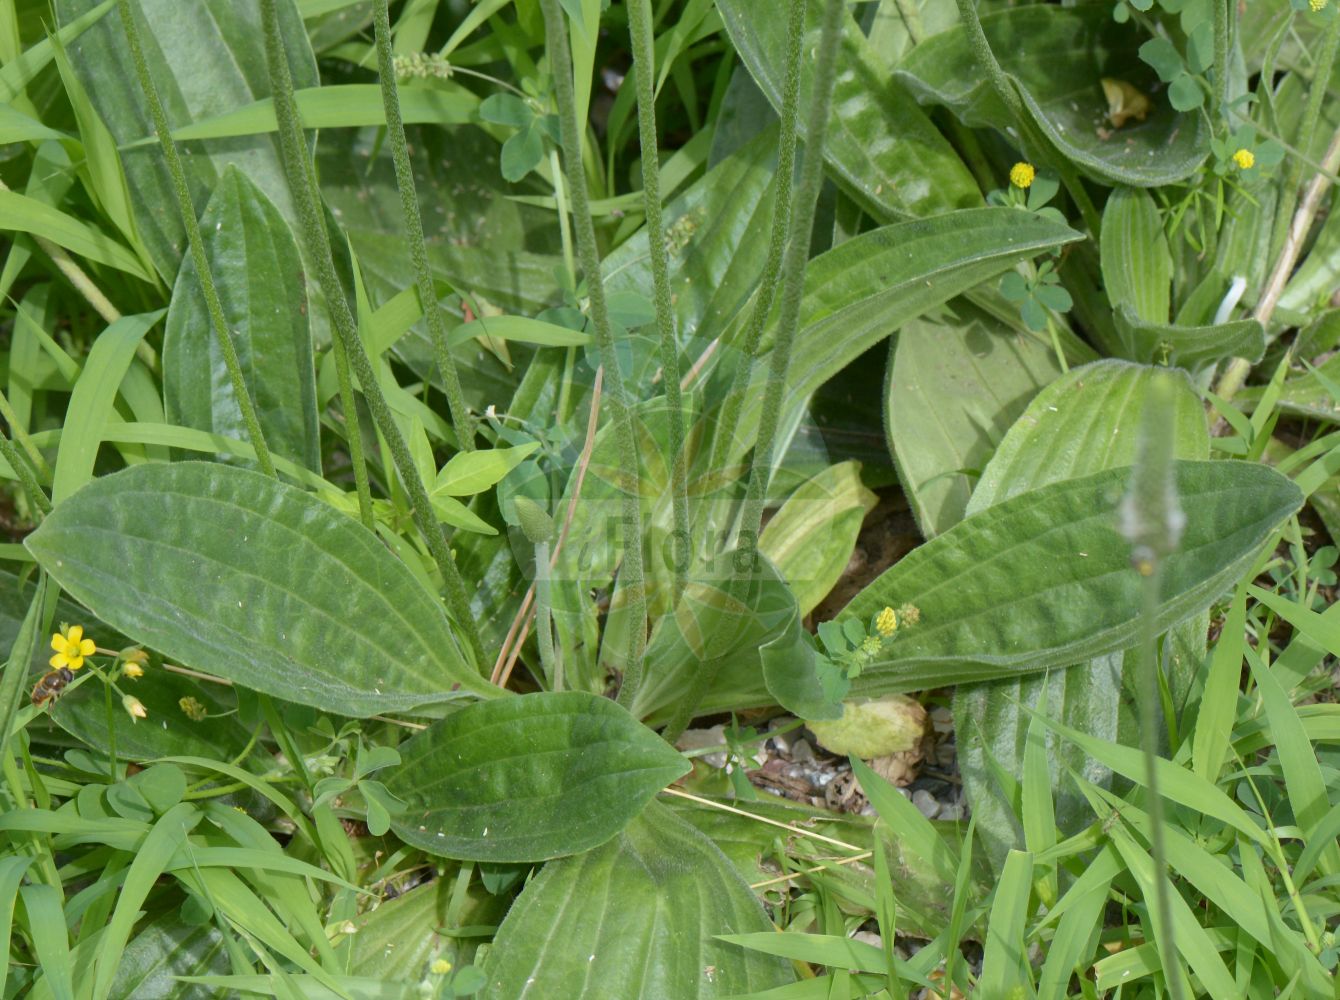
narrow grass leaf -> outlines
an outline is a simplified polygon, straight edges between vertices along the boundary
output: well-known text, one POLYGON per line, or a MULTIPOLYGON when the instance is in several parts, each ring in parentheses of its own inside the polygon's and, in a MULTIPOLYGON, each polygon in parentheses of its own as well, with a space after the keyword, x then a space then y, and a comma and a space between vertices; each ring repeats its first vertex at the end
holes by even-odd
MULTIPOLYGON (((384 126, 386 122, 380 87, 375 84, 338 84, 298 90, 294 93, 302 123, 305 129, 384 126)), ((445 87, 401 87, 400 92, 402 118, 406 124, 460 125, 473 123, 480 99, 459 85, 449 84, 445 87)), ((272 98, 265 98, 224 114, 204 119, 173 130, 173 138, 179 141, 226 138, 275 132, 277 127, 272 98)), ((133 145, 155 141, 150 138, 133 145)))
POLYGON ((21 887, 19 893, 23 906, 23 921, 26 925, 43 982, 55 1000, 74 1000, 73 967, 70 944, 62 910, 63 900, 60 889, 44 884, 29 884, 21 887))
MULTIPOLYGON (((1326 817, 1330 803, 1326 782, 1316 754, 1297 712, 1283 689, 1255 651, 1245 650, 1252 674, 1263 701, 1269 733, 1275 745, 1288 797, 1297 825, 1309 836, 1326 817)), ((1340 844, 1333 842, 1319 857, 1324 875, 1340 871, 1340 844)))
POLYGON ((717 939, 755 951, 796 961, 886 975, 891 975, 891 970, 886 955, 881 949, 865 942, 841 936, 813 933, 778 933, 774 931, 743 934, 717 934, 717 939))
POLYGON ((99 942, 94 965, 93 1000, 105 1000, 110 990, 117 967, 145 899, 164 870, 164 866, 192 828, 204 817, 192 803, 182 802, 169 809, 153 826, 127 872, 119 893, 115 910, 99 942))
POLYGON ((1332 851, 1340 837, 1340 802, 1337 802, 1316 825, 1314 829, 1307 835, 1306 844, 1293 867, 1292 876, 1296 884, 1301 885, 1307 881, 1324 852, 1332 851))
POLYGON ((1340 655, 1340 612, 1333 614, 1319 614, 1279 594, 1254 586, 1248 586, 1248 593, 1296 628, 1302 634, 1320 645, 1332 655, 1340 655))
POLYGON ((104 0, 60 29, 53 38, 43 39, 0 68, 0 103, 7 104, 22 92, 27 85, 52 60, 54 53, 54 43, 68 44, 112 10, 118 0, 104 0))
POLYGON ((153 264, 140 240, 132 209, 129 191, 114 139, 89 99, 63 45, 57 38, 54 50, 55 60, 66 95, 74 112, 85 156, 85 167, 92 194, 97 204, 108 217, 148 270, 152 270, 153 264))
MULTIPOLYGON (((1050 942, 1046 949, 1038 985, 1038 1000, 1068 1000, 1071 974, 1084 977, 1103 926, 1103 918, 1114 873, 1111 869, 1106 870, 1090 865, 1073 884, 1063 899, 1068 901, 1066 908, 1059 918, 1050 942)), ((1116 853, 1108 849, 1103 853, 1114 857, 1116 853)))
MULTIPOLYGON (((1220 955, 1215 943, 1205 931, 1180 895, 1172 892, 1170 898, 1173 926, 1171 936, 1180 955, 1159 955, 1160 970, 1166 979, 1186 976, 1181 964, 1182 957, 1193 970, 1210 996, 1233 996, 1234 982, 1220 955)), ((1122 852, 1146 899, 1152 899, 1154 893, 1152 860, 1135 846, 1128 836, 1117 834, 1113 840, 1122 852)))
MULTIPOLYGON (((30 856, 14 855, 0 859, 0 944, 8 955, 13 953, 10 947, 12 925, 16 897, 23 877, 33 860, 30 856)), ((0 995, 4 995, 9 968, 9 962, 0 965, 0 995)))
POLYGON ((104 428, 113 419, 113 406, 120 386, 134 358, 136 348, 165 312, 161 310, 151 313, 122 317, 107 327, 96 339, 76 383, 66 414, 53 476, 52 499, 57 505, 91 480, 104 428))
POLYGON ((1028 963, 1025 939, 1028 923, 1028 904, 1031 896, 1033 857, 1029 852, 1011 850, 1007 855, 995 892, 987 926, 981 975, 978 981, 978 989, 984 996, 1021 998, 1033 995, 1030 979, 1027 973, 1028 963))
POLYGON ((1199 777, 1214 782, 1226 759, 1236 715, 1244 647, 1247 589, 1241 585, 1236 591, 1214 650, 1200 703, 1192 736, 1192 772, 1199 777))
POLYGON ((860 784, 862 790, 880 817, 890 829, 898 831, 901 846, 908 849, 932 867, 938 876, 947 882, 954 880, 957 865, 944 839, 930 822, 905 796, 872 770, 857 757, 850 758, 853 772, 860 784))
MULTIPOLYGON (((1155 763, 1160 791, 1164 797, 1215 819, 1238 830, 1258 844, 1267 844, 1269 838, 1244 811, 1216 786, 1174 763, 1163 758, 1157 758, 1155 763)), ((1048 719, 1042 715, 1033 713, 1058 734, 1072 741, 1115 772, 1143 787, 1145 783, 1145 769, 1143 756, 1140 750, 1098 740, 1048 719)))
MULTIPOLYGON (((1225 866, 1222 860, 1205 849, 1170 822, 1164 826, 1163 833, 1168 866, 1181 879, 1193 886, 1207 900, 1222 910, 1224 914, 1263 945, 1270 946, 1270 929, 1255 894, 1239 876, 1225 866)), ((1102 789, 1090 784, 1086 789, 1091 799, 1105 800, 1112 809, 1119 810, 1121 819, 1149 844, 1152 837, 1151 820, 1146 812, 1102 789)))
POLYGON ((0 230, 27 233, 45 238, 73 253, 151 283, 155 280, 136 255, 107 235, 59 209, 23 194, 0 189, 0 230))

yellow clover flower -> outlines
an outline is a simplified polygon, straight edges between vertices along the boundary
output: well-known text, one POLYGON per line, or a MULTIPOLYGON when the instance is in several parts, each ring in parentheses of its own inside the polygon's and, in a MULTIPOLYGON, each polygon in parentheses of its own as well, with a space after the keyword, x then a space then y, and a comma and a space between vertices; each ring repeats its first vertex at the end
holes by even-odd
POLYGON ((1244 148, 1239 148, 1232 156, 1232 160, 1240 169, 1245 170, 1251 169, 1255 163, 1255 158, 1254 154, 1251 150, 1244 148))
POLYGON ((883 638, 890 638, 895 632, 897 628, 897 615, 895 611, 892 607, 885 607, 879 614, 876 619, 875 624, 876 629, 883 638))
POLYGON ((90 639, 83 638, 82 625, 62 626, 61 631, 51 636, 51 648, 56 652, 49 660, 50 666, 54 669, 68 668, 75 671, 83 667, 86 657, 92 656, 96 650, 96 644, 90 639))
POLYGON ((430 970, 433 975, 444 975, 450 972, 452 968, 452 964, 447 960, 442 958, 437 958, 431 965, 430 970))
POLYGON ((1032 185, 1036 176, 1036 171, 1032 164, 1025 162, 1017 162, 1012 167, 1009 174, 1010 183, 1017 188, 1026 189, 1032 185))
POLYGON ((1328 3, 1328 0, 1309 0, 1309 6, 1314 13, 1318 13, 1325 9, 1328 3))

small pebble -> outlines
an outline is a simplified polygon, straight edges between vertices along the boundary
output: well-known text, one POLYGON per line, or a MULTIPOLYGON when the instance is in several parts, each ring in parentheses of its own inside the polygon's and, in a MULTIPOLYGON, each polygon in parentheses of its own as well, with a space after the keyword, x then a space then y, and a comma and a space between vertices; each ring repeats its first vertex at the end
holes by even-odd
POLYGON ((911 795, 912 802, 927 819, 935 818, 940 809, 940 804, 931 794, 923 789, 919 789, 911 795))
POLYGON ((938 817, 940 820, 951 821, 958 821, 964 819, 965 805, 962 801, 951 804, 946 804, 941 807, 938 817))
POLYGON ((790 754, 793 761, 798 764, 813 764, 816 760, 815 753, 807 740, 803 738, 797 738, 790 750, 790 754))
POLYGON ((952 712, 948 707, 938 706, 930 710, 929 715, 932 726, 937 733, 945 734, 953 732, 953 717, 952 712))
POLYGON ((883 945, 881 935, 873 932, 859 930, 851 934, 852 940, 868 944, 874 947, 882 949, 883 945))

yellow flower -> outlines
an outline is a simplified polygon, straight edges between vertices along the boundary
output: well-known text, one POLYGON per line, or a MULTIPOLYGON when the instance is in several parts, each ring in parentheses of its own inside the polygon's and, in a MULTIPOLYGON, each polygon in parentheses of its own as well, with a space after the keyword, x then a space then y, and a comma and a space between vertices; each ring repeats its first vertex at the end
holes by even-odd
POLYGON ((136 662, 129 661, 124 664, 123 671, 124 675, 131 679, 136 680, 143 676, 143 668, 136 662))
POLYGON ((147 710, 141 701, 132 695, 124 695, 122 701, 123 706, 134 720, 147 718, 147 710))
POLYGON ((881 640, 875 636, 868 636, 862 642, 860 646, 860 652, 867 656, 873 656, 881 651, 882 645, 881 640))
POLYGON ((1328 0, 1309 0, 1309 6, 1313 12, 1320 12, 1325 9, 1328 3, 1328 0))
POLYGON ((876 629, 882 637, 887 638, 891 637, 897 629, 897 615, 892 607, 885 607, 879 614, 876 619, 875 624, 876 629))
POLYGON ((1244 148, 1239 148, 1232 156, 1232 160, 1240 169, 1245 170, 1251 169, 1255 163, 1255 156, 1251 150, 1244 148))
POLYGON ((433 975, 445 975, 451 971, 452 965, 448 960, 441 958, 437 958, 431 965, 430 970, 433 975))
POLYGON ((192 696, 186 696, 179 699, 178 703, 181 710, 191 721, 201 721, 207 717, 208 713, 205 706, 192 696))
POLYGON ((67 667, 72 670, 79 670, 84 664, 85 658, 94 654, 96 646, 92 640, 83 638, 82 626, 62 626, 61 632, 51 635, 51 648, 56 652, 49 660, 50 666, 55 669, 67 667))
POLYGON ((1009 174, 1010 183, 1017 188, 1026 189, 1030 187, 1034 181, 1036 174, 1035 168, 1027 162, 1017 162, 1012 167, 1009 174))

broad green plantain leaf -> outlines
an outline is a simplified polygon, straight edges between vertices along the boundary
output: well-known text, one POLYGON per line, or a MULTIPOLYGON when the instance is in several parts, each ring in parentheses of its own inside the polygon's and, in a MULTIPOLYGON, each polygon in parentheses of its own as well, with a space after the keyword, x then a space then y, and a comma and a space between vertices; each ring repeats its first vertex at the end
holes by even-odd
POLYGON ((1101 265, 1104 285, 1113 308, 1130 308, 1141 321, 1159 324, 1167 323, 1169 316, 1173 261, 1157 206, 1149 192, 1137 188, 1119 187, 1109 197, 1103 212, 1101 242, 1101 265))
POLYGON ((956 316, 917 319, 905 325, 896 338, 885 391, 885 428, 903 487, 925 537, 943 532, 962 519, 977 476, 995 447, 1037 391, 1061 373, 1053 348, 1035 335, 1023 334, 961 300, 953 304, 956 316))
POLYGON ((405 801, 405 810, 391 819, 394 830, 404 841, 436 855, 485 861, 536 861, 577 853, 604 843, 619 832, 658 791, 690 769, 683 757, 613 701, 582 692, 534 693, 482 703, 458 710, 400 747, 402 763, 385 781, 390 791, 405 801))
MULTIPOLYGON (((982 477, 967 508, 970 516, 1010 497, 1053 482, 1134 463, 1142 411, 1154 377, 1177 378, 1173 424, 1169 429, 1177 459, 1205 459, 1210 449, 1204 409, 1185 377, 1109 359, 1074 369, 1041 391, 1002 441, 982 477)), ((999 863, 1016 841, 1014 822, 1017 806, 992 777, 992 759, 1007 775, 1022 776, 1029 719, 1020 706, 1041 707, 1051 717, 1100 739, 1117 739, 1127 707, 1122 691, 1123 654, 1114 652, 1073 667, 1036 675, 957 687, 954 708, 962 774, 980 832, 991 856, 999 863)), ((1094 782, 1106 781, 1107 771, 1071 744, 1053 738, 1048 740, 1048 764, 1057 824, 1069 832, 1091 815, 1086 802, 1064 776, 1067 768, 1094 782)), ((1188 625, 1204 634, 1203 621, 1196 617, 1188 625)))
POLYGON ((471 880, 463 901, 453 904, 452 898, 456 883, 453 878, 438 877, 399 896, 387 899, 353 918, 357 933, 353 938, 352 974, 375 978, 385 982, 402 981, 415 990, 434 960, 442 957, 458 967, 471 963, 480 940, 474 937, 440 932, 470 926, 496 926, 505 914, 507 897, 488 893, 476 878, 471 880), (456 927, 444 928, 444 919, 448 914, 457 921, 456 927))
MULTIPOLYGON (((121 688, 139 698, 148 712, 147 722, 137 722, 122 710, 108 715, 101 685, 87 681, 65 694, 50 706, 51 717, 60 727, 91 747, 109 747, 109 724, 115 725, 115 744, 120 758, 141 761, 167 756, 197 756, 223 760, 232 759, 247 743, 251 733, 238 719, 236 700, 226 686, 204 683, 148 665, 140 682, 121 681, 121 688), (207 714, 203 719, 191 719, 181 705, 182 698, 193 698, 207 714)), ((102 644, 107 637, 91 628, 87 633, 102 644)))
MULTIPOLYGON (((170 124, 181 126, 242 107, 270 94, 257 5, 218 0, 181 4, 171 0, 140 0, 132 5, 148 63, 170 124)), ((115 139, 124 147, 154 134, 136 74, 129 69, 125 31, 119 16, 105 17, 67 45, 70 57, 97 112, 115 139)), ((184 230, 163 156, 156 143, 122 150, 122 159, 139 233, 161 277, 171 285, 186 249, 184 230)), ((185 147, 183 160, 194 203, 204 205, 227 163, 236 164, 273 201, 285 218, 295 218, 275 138, 261 135, 185 147)), ((318 85, 316 64, 292 0, 277 4, 295 87, 306 88, 318 85)), ((66 25, 95 6, 94 0, 55 0, 57 20, 66 25)))
POLYGON ((230 966, 222 934, 212 924, 192 925, 183 923, 178 913, 170 912, 141 927, 122 953, 108 996, 110 1000, 154 1000, 172 998, 183 1000, 208 1000, 216 994, 203 985, 181 983, 176 977, 227 973, 230 966))
POLYGON ((1280 310, 1305 313, 1321 305, 1329 305, 1330 298, 1340 281, 1340 213, 1330 213, 1324 220, 1313 243, 1301 265, 1292 274, 1279 301, 1280 310))
POLYGON ((1029 490, 1060 481, 1133 464, 1136 456, 1136 429, 1153 376, 1161 374, 1176 382, 1173 426, 1168 429, 1175 442, 1175 458, 1199 460, 1208 456, 1209 440, 1203 405, 1182 374, 1116 360, 1103 360, 1071 370, 1041 391, 998 446, 965 511, 968 517, 1029 490))
POLYGON ((850 560, 860 527, 865 517, 876 505, 878 498, 861 484, 859 463, 850 461, 831 466, 798 487, 772 518, 759 536, 759 551, 773 563, 795 595, 800 616, 807 615, 829 593, 850 560))
POLYGON ((1114 311, 1115 326, 1126 345, 1127 356, 1132 360, 1144 363, 1156 363, 1185 368, 1193 372, 1227 358, 1242 357, 1254 362, 1260 361, 1266 349, 1264 327, 1255 319, 1237 320, 1215 325, 1195 326, 1149 322, 1140 319, 1125 303, 1114 311))
MULTIPOLYGON (((1177 182, 1189 176, 1208 155, 1210 130, 1201 112, 1176 113, 1160 95, 1151 98, 1154 108, 1145 121, 1129 122, 1119 129, 1111 129, 1101 79, 1115 73, 1142 92, 1150 92, 1158 80, 1137 53, 1146 36, 1136 25, 1114 22, 1111 5, 1099 3, 1064 9, 1050 4, 1014 7, 983 16, 980 22, 999 64, 1017 85, 1026 107, 1047 138, 1074 164, 1105 183, 1150 187, 1177 182)), ((947 105, 967 126, 1005 128, 1010 118, 971 50, 967 30, 960 25, 923 41, 899 64, 894 74, 921 102, 947 105)))
MULTIPOLYGON (((435 278, 468 295, 478 313, 485 303, 512 314, 534 316, 563 297, 554 277, 562 266, 556 218, 553 212, 517 202, 511 195, 552 190, 525 184, 507 185, 498 173, 498 142, 480 130, 466 127, 446 129, 406 126, 418 191, 434 191, 433 206, 425 208, 426 245, 435 278)), ((316 160, 324 194, 359 257, 360 272, 374 306, 382 307, 412 286, 413 267, 403 229, 403 210, 399 200, 390 150, 382 129, 324 131, 316 160)), ((527 350, 511 352, 520 370, 510 370, 497 356, 473 347, 456 355, 466 401, 474 410, 502 404, 513 396, 520 372, 526 371, 527 350)), ((425 323, 418 318, 417 294, 411 292, 415 314, 412 331, 396 340, 394 351, 417 375, 441 389, 441 378, 425 323)))
MULTIPOLYGON (((151 666, 145 667, 145 676, 139 681, 121 681, 121 688, 139 698, 148 713, 147 721, 138 722, 121 710, 108 715, 101 684, 85 682, 65 694, 50 706, 51 717, 60 727, 91 747, 109 747, 109 725, 114 725, 117 756, 142 762, 164 756, 194 756, 222 760, 234 758, 248 742, 251 732, 238 720, 236 700, 228 687, 201 682, 151 666), (191 719, 181 705, 184 698, 193 698, 207 714, 203 719, 191 719)), ((92 627, 85 632, 104 646, 109 637, 92 627)), ((60 619, 75 622, 79 617, 60 619)))
POLYGON ((640 717, 660 719, 659 713, 676 704, 698 670, 715 669, 715 682, 703 699, 700 715, 779 702, 812 718, 824 718, 821 696, 814 681, 813 654, 799 634, 800 617, 794 594, 768 560, 761 557, 753 568, 735 565, 742 552, 737 549, 720 554, 692 574, 674 612, 660 617, 645 654, 648 668, 631 710, 640 717))
MULTIPOLYGON (((900 632, 853 684, 854 694, 873 696, 1063 667, 1132 646, 1140 633, 1141 584, 1130 562, 1130 545, 1117 531, 1116 508, 1128 485, 1128 467, 1052 484, 1009 498, 971 517, 917 549, 879 577, 848 604, 839 617, 865 620, 885 606, 911 605, 919 610, 919 623, 900 632)), ((1250 462, 1178 462, 1177 487, 1188 520, 1179 551, 1167 559, 1156 623, 1161 631, 1203 610, 1244 571, 1304 498, 1296 485, 1272 470, 1250 462)))
POLYGON ((869 28, 870 44, 887 66, 893 66, 925 38, 953 27, 959 20, 957 6, 936 0, 881 0, 869 28))
MULTIPOLYGON (((982 196, 975 179, 946 139, 897 82, 892 81, 878 56, 850 16, 844 18, 844 29, 825 144, 825 160, 859 204, 881 221, 919 217, 980 205, 982 196)), ((738 54, 775 109, 780 109, 787 29, 785 16, 763 16, 749 0, 719 0, 717 8, 738 54)), ((802 58, 801 104, 804 108, 813 72, 813 59, 802 58)), ((817 30, 819 4, 809 3, 806 50, 813 44, 813 32, 817 30)))
POLYGON ((718 934, 769 931, 773 927, 744 880, 709 839, 659 803, 653 803, 611 842, 588 853, 548 864, 517 899, 498 932, 484 965, 489 980, 480 996, 486 1000, 512 1000, 525 996, 594 1000, 616 997, 702 1000, 779 987, 794 980, 788 963, 715 940, 718 934))
POLYGON ((444 701, 454 687, 483 696, 499 693, 467 665, 438 600, 359 523, 300 490, 250 471, 212 463, 143 464, 91 482, 55 509, 24 544, 65 590, 114 628, 177 661, 276 696, 342 715, 361 717, 444 701))
MULTIPOLYGON (((312 343, 306 304, 306 287, 299 249, 285 221, 263 192, 232 164, 228 164, 200 222, 210 269, 268 447, 314 471, 320 472, 320 446, 312 343)), ((179 271, 168 314, 163 347, 164 396, 168 419, 174 423, 239 439, 249 438, 196 275, 194 261, 188 257, 179 271)))
MULTIPOLYGON (((772 217, 778 130, 771 124, 666 205, 663 211, 676 333, 689 359, 696 359, 728 326, 752 296, 763 268, 772 217)), ((652 284, 647 232, 645 226, 602 261, 608 292, 651 294, 652 284)), ((650 329, 628 334, 636 352, 632 378, 649 392, 662 393, 652 381, 660 365, 658 342, 650 329)))
POLYGON ((704 793, 708 803, 675 797, 663 803, 676 814, 703 832, 735 865, 745 879, 751 883, 766 880, 773 876, 771 855, 775 842, 776 826, 759 820, 770 820, 864 848, 870 847, 873 819, 855 813, 835 813, 823 807, 803 805, 792 800, 769 795, 751 802, 725 801, 739 812, 721 810, 715 796, 704 793))
MULTIPOLYGON (((955 212, 929 219, 895 224, 864 233, 811 260, 805 274, 805 290, 793 358, 788 374, 784 406, 788 411, 800 405, 820 385, 904 323, 1034 255, 1081 238, 1073 229, 1035 214, 1007 208, 983 208, 955 212)), ((760 365, 741 412, 740 425, 732 431, 746 447, 752 445, 760 409, 767 364, 760 365)), ((773 335, 779 311, 774 310, 764 337, 773 335)))

